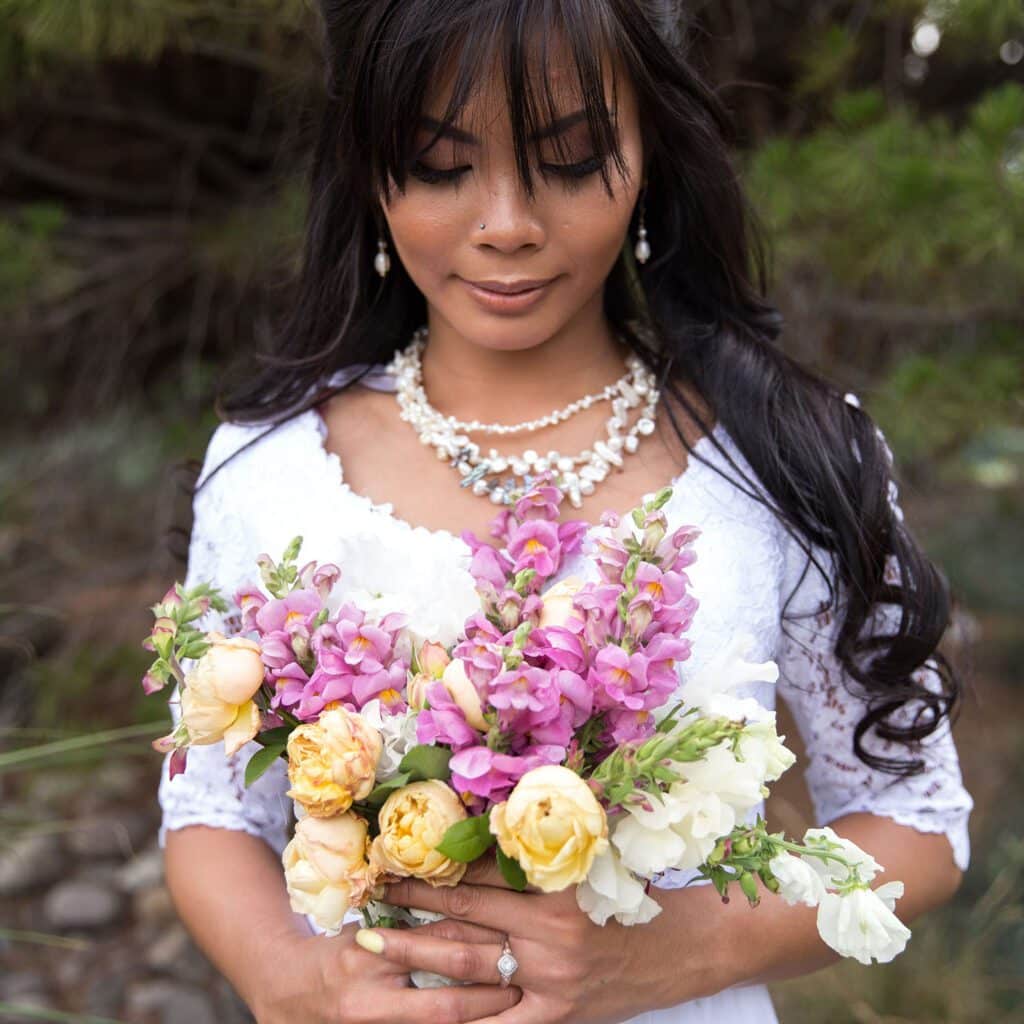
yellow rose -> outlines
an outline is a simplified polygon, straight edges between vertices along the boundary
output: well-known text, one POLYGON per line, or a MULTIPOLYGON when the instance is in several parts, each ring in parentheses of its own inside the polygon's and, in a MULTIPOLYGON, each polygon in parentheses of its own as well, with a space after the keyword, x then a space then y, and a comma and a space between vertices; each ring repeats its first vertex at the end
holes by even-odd
POLYGON ((364 905, 372 896, 377 874, 367 860, 369 844, 366 821, 352 812, 329 818, 304 817, 297 823, 294 836, 285 848, 282 858, 291 907, 295 912, 309 915, 319 927, 330 933, 339 931, 346 911, 364 905))
POLYGON ((382 740, 379 732, 357 714, 340 707, 323 712, 318 721, 299 725, 290 733, 287 749, 289 763, 288 772, 291 785, 288 795, 301 804, 310 815, 321 818, 329 818, 347 811, 353 802, 365 798, 374 789, 376 768, 382 751, 382 740))
POLYGON ((466 673, 463 660, 457 659, 450 662, 445 669, 441 680, 455 704, 462 710, 468 723, 474 728, 486 733, 489 727, 483 716, 481 701, 477 689, 466 673))
POLYGON ((550 765, 532 769, 522 777, 505 802, 493 807, 490 817, 490 831, 494 834, 503 853, 519 862, 529 882, 545 892, 559 891, 585 880, 595 857, 608 849, 608 828, 605 812, 588 786, 577 774, 564 766, 550 765))
POLYGON ((542 607, 538 628, 543 628, 556 626, 565 627, 570 616, 574 614, 573 603, 573 598, 584 585, 583 581, 576 577, 570 576, 551 587, 545 593, 541 595, 542 607))
POLYGON ((378 818, 380 833, 373 841, 370 852, 370 863, 380 871, 404 877, 411 876, 422 879, 435 886, 453 886, 461 879, 467 867, 465 863, 452 861, 436 850, 449 827, 468 816, 465 807, 451 788, 440 780, 427 780, 408 784, 392 793, 381 808, 378 818))

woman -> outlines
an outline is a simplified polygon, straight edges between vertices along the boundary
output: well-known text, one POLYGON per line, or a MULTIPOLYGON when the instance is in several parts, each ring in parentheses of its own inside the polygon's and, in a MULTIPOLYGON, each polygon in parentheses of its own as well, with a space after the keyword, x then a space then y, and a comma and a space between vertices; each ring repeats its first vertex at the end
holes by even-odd
MULTIPOLYGON (((298 298, 271 360, 241 376, 207 452, 197 495, 188 575, 232 590, 250 579, 254 557, 304 535, 303 557, 340 564, 343 587, 384 595, 446 636, 474 606, 466 527, 481 537, 510 489, 544 468, 558 471, 566 516, 596 523, 603 509, 625 510, 671 481, 670 525, 695 524, 703 530, 691 579, 700 602, 690 672, 742 627, 758 638, 752 657, 780 662, 779 691, 793 710, 808 750, 803 764, 819 818, 867 849, 907 888, 898 910, 906 921, 950 898, 967 863, 967 796, 947 728, 959 681, 935 649, 949 618, 946 586, 901 523, 885 442, 855 400, 791 361, 775 345, 780 320, 750 276, 753 246, 745 204, 723 142, 725 114, 683 56, 674 4, 654 0, 322 0, 329 92, 313 166, 305 255, 298 298)), ((316 936, 289 908, 278 857, 287 835, 286 781, 279 765, 247 790, 240 780, 249 750, 228 762, 215 746, 194 749, 186 773, 161 784, 168 881, 184 922, 264 1024, 288 1021, 698 1022, 757 1024, 776 1020, 764 983, 830 963, 809 909, 767 897, 755 913, 677 875, 654 892, 665 910, 648 926, 596 928, 568 895, 515 894, 482 865, 451 891, 408 880, 391 888, 390 901, 446 914, 448 920, 414 931, 316 936), (435 991, 409 988, 411 969, 435 970, 470 984, 435 991), (500 987, 497 963, 505 936, 519 964, 510 987, 500 987)), ((584 554, 570 569, 585 577, 594 567, 584 554)))

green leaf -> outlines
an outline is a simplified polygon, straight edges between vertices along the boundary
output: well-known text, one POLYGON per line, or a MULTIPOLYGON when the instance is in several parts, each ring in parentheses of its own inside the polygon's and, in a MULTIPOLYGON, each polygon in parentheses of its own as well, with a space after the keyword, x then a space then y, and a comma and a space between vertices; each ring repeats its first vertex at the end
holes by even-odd
POLYGON ((245 771, 245 785, 249 786, 257 780, 285 750, 285 745, 278 744, 266 747, 259 751, 248 761, 245 771))
POLYGON ((520 864, 515 859, 505 855, 499 846, 496 851, 498 865, 505 880, 517 891, 521 892, 525 890, 527 882, 525 874, 520 864))
POLYGON ((456 823, 448 828, 441 842, 435 849, 450 859, 459 862, 466 863, 476 860, 496 842, 489 829, 489 814, 476 817, 472 817, 456 823))
POLYGON ((407 784, 410 780, 410 773, 401 773, 375 787, 363 802, 369 806, 379 808, 393 791, 407 784))
POLYGON ((399 766, 400 772, 408 773, 410 781, 419 781, 431 779, 446 781, 450 778, 449 761, 453 752, 444 748, 421 744, 411 748, 403 758, 399 766))
POLYGON ((289 736, 293 730, 293 726, 282 726, 259 733, 254 737, 257 742, 264 746, 286 746, 289 736))

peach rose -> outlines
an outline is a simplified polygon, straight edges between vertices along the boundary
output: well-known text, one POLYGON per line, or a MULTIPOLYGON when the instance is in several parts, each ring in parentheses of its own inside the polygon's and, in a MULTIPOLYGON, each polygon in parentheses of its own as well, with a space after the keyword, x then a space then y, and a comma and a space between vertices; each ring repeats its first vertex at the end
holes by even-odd
POLYGON ((379 732, 357 714, 338 707, 323 712, 318 721, 299 725, 289 736, 287 750, 289 763, 288 772, 291 785, 288 795, 298 802, 312 816, 322 818, 332 817, 348 810, 354 802, 365 798, 374 789, 376 769, 382 750, 382 740, 379 732))
POLYGON ((380 810, 378 819, 380 834, 371 842, 370 863, 380 871, 404 877, 410 876, 422 879, 435 886, 453 886, 461 879, 467 867, 465 863, 451 860, 436 850, 449 827, 468 816, 466 809, 454 791, 441 780, 426 780, 408 784, 390 795, 380 810))
POLYGON ((187 676, 180 698, 182 719, 187 730, 190 744, 205 745, 224 740, 226 754, 230 757, 257 734, 260 723, 260 712, 252 699, 265 678, 259 643, 243 637, 227 638, 214 630, 207 634, 212 646, 196 663, 187 676))
POLYGON ((309 915, 325 932, 334 933, 340 930, 347 910, 365 905, 372 896, 377 874, 367 860, 369 841, 366 821, 352 812, 328 818, 305 817, 297 823, 294 836, 285 848, 282 858, 291 907, 295 912, 309 915))

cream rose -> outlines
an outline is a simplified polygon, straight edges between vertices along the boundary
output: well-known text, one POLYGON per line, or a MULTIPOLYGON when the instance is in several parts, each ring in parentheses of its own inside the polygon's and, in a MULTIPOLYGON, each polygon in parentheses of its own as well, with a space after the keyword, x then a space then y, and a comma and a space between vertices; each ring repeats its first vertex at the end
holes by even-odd
POLYGON ((241 705, 252 699, 264 680, 265 670, 261 657, 261 647, 256 641, 239 636, 228 638, 218 632, 212 631, 206 635, 211 644, 209 650, 197 662, 191 673, 193 684, 197 681, 205 691, 228 704, 241 705))
POLYGON ((259 643, 243 637, 226 638, 215 630, 207 634, 212 646, 196 663, 187 676, 180 700, 182 719, 188 732, 190 745, 207 745, 223 740, 226 754, 230 757, 257 734, 260 723, 260 713, 252 698, 263 682, 264 672, 259 643))
POLYGON ((493 807, 490 817, 490 827, 503 853, 519 862, 529 882, 545 892, 561 891, 586 879, 595 857, 608 850, 608 827, 605 812, 588 786, 577 774, 564 766, 548 765, 530 770, 522 777, 505 802, 493 807))
POLYGON ((380 833, 373 841, 370 852, 370 861, 377 870, 404 877, 412 876, 426 881, 433 886, 452 886, 458 883, 466 870, 467 864, 451 860, 436 850, 449 827, 467 817, 466 808, 448 785, 438 780, 426 780, 408 784, 390 795, 380 810, 378 820, 380 833))
POLYGON ((581 590, 584 585, 583 581, 576 577, 570 576, 551 587, 541 596, 542 608, 537 628, 543 628, 555 626, 564 627, 573 613, 573 598, 581 590))
POLYGON ((488 732, 489 726, 484 717, 479 693, 467 674, 462 659, 455 659, 449 663, 445 669, 441 680, 455 704, 462 710, 469 725, 482 732, 488 732))
POLYGON ((317 722, 300 724, 290 735, 287 747, 291 788, 287 793, 311 815, 320 818, 329 818, 347 811, 353 802, 365 798, 374 789, 376 768, 382 752, 382 740, 379 732, 358 715, 340 707, 323 712, 317 722))
POLYGON ((377 875, 367 859, 369 844, 366 820, 350 812, 328 818, 304 817, 297 823, 294 836, 285 848, 282 858, 291 907, 295 912, 309 915, 321 929, 329 933, 340 931, 347 910, 365 905, 372 895, 377 875))

